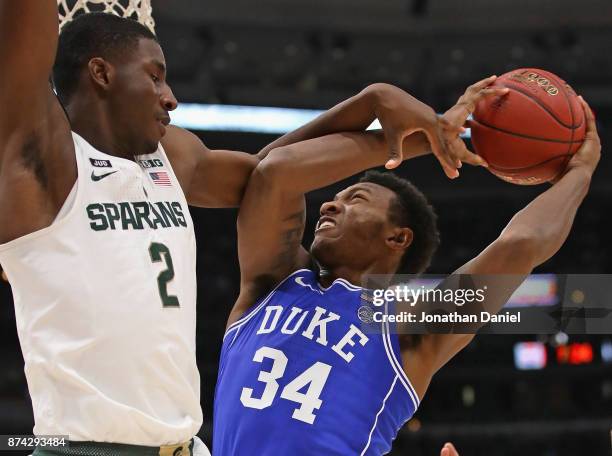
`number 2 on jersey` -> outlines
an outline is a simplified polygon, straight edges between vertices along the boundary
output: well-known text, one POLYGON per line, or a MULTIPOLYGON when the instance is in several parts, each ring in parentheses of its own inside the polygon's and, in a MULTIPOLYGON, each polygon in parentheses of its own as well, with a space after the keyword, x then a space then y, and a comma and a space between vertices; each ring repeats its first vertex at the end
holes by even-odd
POLYGON ((178 296, 168 295, 168 283, 172 281, 175 275, 172 259, 169 248, 165 245, 161 243, 157 243, 153 242, 149 247, 149 252, 152 262, 155 263, 165 261, 166 269, 160 272, 157 279, 160 296, 162 301, 163 307, 180 307, 178 296))
MULTIPOLYGON (((320 396, 331 370, 331 366, 321 362, 316 362, 285 386, 281 393, 280 397, 301 404, 292 414, 293 418, 310 424, 314 423, 316 416, 313 412, 321 407, 322 403, 320 396), (309 385, 305 393, 299 391, 309 385)), ((242 391, 240 400, 245 407, 263 409, 271 406, 279 388, 277 380, 282 377, 288 363, 288 359, 282 351, 268 347, 262 347, 255 352, 253 361, 261 363, 264 358, 272 359, 273 363, 270 371, 261 370, 257 379, 266 385, 260 398, 253 397, 253 389, 245 387, 242 391)))

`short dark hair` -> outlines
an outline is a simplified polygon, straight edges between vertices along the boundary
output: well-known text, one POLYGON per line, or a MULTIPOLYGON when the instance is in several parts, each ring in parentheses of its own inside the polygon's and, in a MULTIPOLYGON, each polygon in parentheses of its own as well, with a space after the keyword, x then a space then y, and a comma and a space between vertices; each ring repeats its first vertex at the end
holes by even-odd
POLYGON ((59 37, 58 47, 55 64, 53 70, 53 83, 58 96, 65 105, 77 89, 79 81, 79 73, 92 58, 99 57, 109 60, 122 56, 128 51, 134 50, 141 38, 151 39, 158 42, 156 36, 145 26, 134 20, 120 17, 110 14, 98 12, 83 14, 66 24, 59 37))
POLYGON ((388 188, 396 194, 389 208, 389 218, 391 222, 401 227, 407 227, 411 229, 414 235, 412 243, 404 254, 396 274, 419 274, 425 271, 431 263, 432 258, 440 243, 440 238, 437 226, 437 214, 423 193, 419 190, 409 181, 389 172, 368 171, 360 180, 361 183, 373 183, 388 188))

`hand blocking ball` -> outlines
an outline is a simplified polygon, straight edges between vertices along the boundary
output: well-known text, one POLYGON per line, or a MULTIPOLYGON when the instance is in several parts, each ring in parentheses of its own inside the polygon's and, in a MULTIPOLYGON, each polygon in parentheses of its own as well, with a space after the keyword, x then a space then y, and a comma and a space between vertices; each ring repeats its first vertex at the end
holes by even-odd
POLYGON ((488 162, 490 171, 503 180, 520 185, 536 185, 553 179, 563 172, 570 159, 580 146, 585 138, 585 118, 583 109, 575 92, 567 83, 552 73, 540 69, 527 68, 514 70, 497 78, 493 86, 510 88, 509 92, 503 96, 482 99, 477 105, 473 114, 472 129, 472 141, 474 150, 488 162))

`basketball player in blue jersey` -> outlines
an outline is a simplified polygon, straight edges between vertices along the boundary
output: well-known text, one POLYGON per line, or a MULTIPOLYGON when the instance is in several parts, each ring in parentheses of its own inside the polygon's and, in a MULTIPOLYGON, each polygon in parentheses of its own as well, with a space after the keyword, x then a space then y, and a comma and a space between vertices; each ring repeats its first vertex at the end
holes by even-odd
MULTIPOLYGON (((223 344, 215 398, 213 450, 218 456, 335 455, 380 455, 388 452, 399 429, 415 413, 435 372, 468 343, 474 335, 434 334, 401 338, 383 328, 382 334, 364 334, 357 312, 361 304, 361 283, 365 274, 419 274, 426 269, 438 244, 435 214, 423 195, 410 183, 391 174, 369 172, 360 182, 339 192, 333 200, 322 205, 310 253, 301 246, 305 216, 304 194, 384 163, 386 146, 383 135, 372 133, 335 134, 274 150, 254 169, 238 217, 238 239, 242 289, 230 316, 223 344), (316 263, 319 273, 310 266, 316 263)), ((600 145, 591 111, 583 101, 588 123, 587 138, 559 181, 515 215, 496 240, 457 272, 464 274, 515 274, 523 276, 555 253, 565 241, 578 208, 584 198, 600 156, 600 145)), ((465 146, 457 134, 480 97, 484 95, 491 80, 485 80, 468 89, 457 105, 446 113, 441 122, 450 125, 446 139, 452 149, 463 150, 465 146)), ((404 160, 426 152, 427 140, 418 133, 407 137, 403 144, 404 160)), ((510 280, 503 294, 509 296, 522 280, 510 280)))
POLYGON ((84 14, 65 26, 59 37, 57 0, 0 0, 0 261, 13 289, 17 324, 35 420, 35 435, 70 435, 71 450, 83 454, 139 454, 188 452, 202 421, 199 378, 195 355, 196 300, 195 237, 188 206, 227 207, 239 205, 251 172, 270 149, 335 132, 363 130, 378 116, 390 143, 389 167, 399 165, 402 139, 414 128, 424 131, 449 177, 456 177, 458 163, 440 139, 440 127, 433 111, 396 87, 376 83, 300 129, 276 141, 256 156, 234 151, 209 151, 195 135, 168 124, 177 102, 167 81, 164 54, 154 34, 137 22, 104 14, 84 14), (48 84, 51 75, 56 94, 48 84))

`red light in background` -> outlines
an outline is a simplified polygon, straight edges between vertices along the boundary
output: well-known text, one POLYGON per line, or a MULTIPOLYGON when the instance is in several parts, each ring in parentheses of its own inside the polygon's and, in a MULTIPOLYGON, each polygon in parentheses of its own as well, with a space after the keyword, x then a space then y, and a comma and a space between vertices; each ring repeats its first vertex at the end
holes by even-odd
POLYGON ((570 349, 569 346, 565 345, 557 346, 556 353, 558 363, 563 364, 567 364, 569 360, 570 349))
POLYGON ((582 343, 574 343, 557 347, 556 353, 557 357, 557 361, 561 364, 570 364, 574 365, 583 364, 590 364, 593 360, 593 352, 592 345, 587 342, 582 343))
POLYGON ((592 347, 590 343, 586 342, 587 343, 575 343, 570 346, 571 347, 569 360, 570 364, 587 364, 593 362, 593 352, 592 347))

